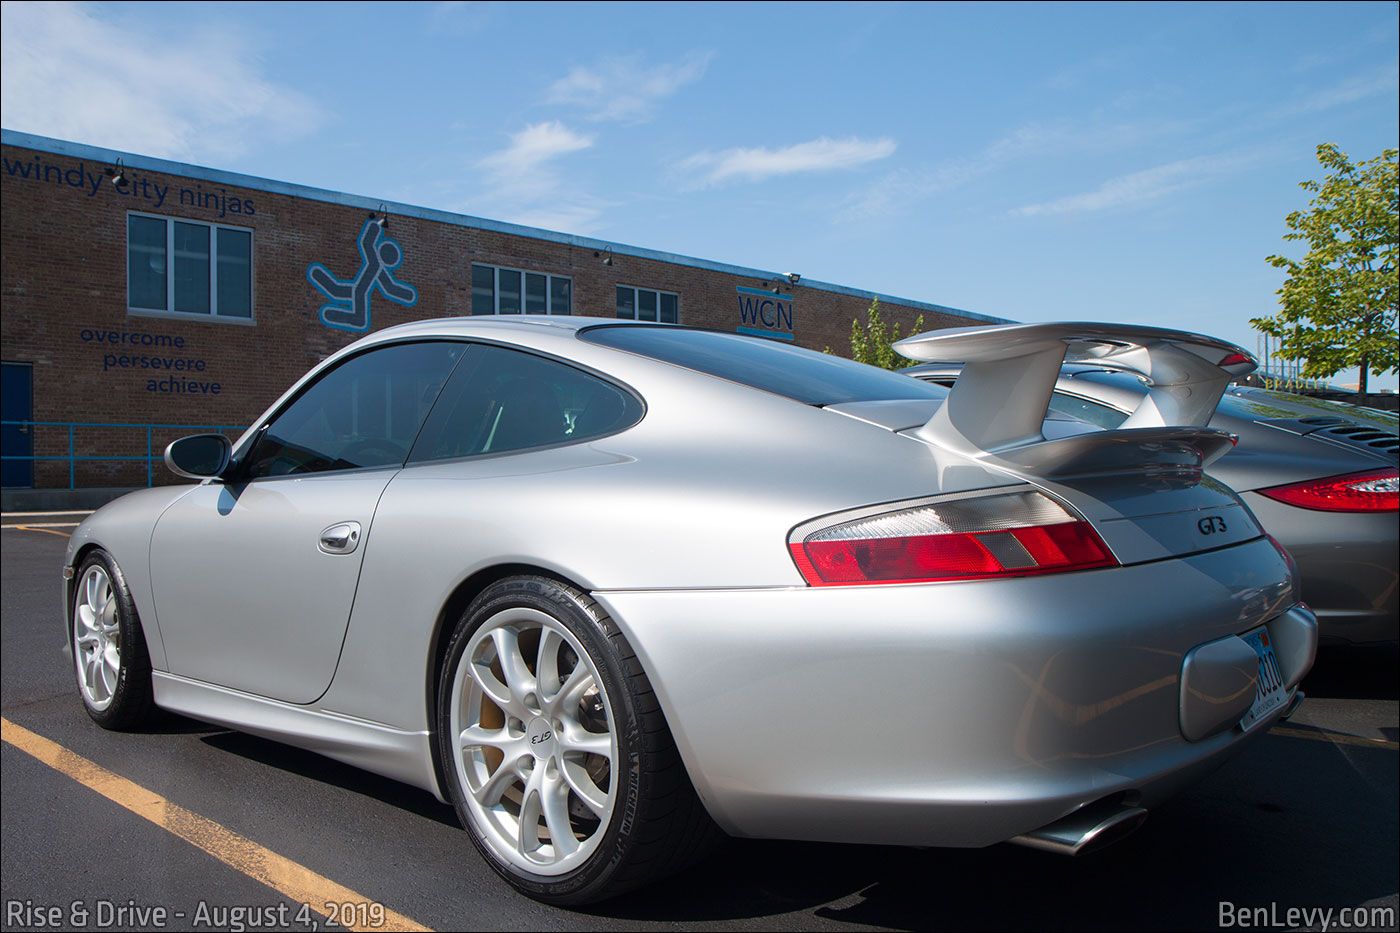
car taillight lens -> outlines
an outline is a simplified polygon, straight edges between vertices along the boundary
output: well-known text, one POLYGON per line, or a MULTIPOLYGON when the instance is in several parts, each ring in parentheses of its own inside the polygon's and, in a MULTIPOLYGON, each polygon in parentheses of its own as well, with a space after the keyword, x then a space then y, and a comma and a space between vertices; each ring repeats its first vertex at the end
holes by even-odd
POLYGON ((843 520, 841 515, 800 526, 789 539, 790 551, 803 577, 813 586, 904 583, 978 579, 1050 573, 1117 565, 1116 560, 1090 524, 1039 492, 1027 491, 921 503, 843 520))
POLYGON ((1284 486, 1258 490, 1261 495, 1302 508, 1327 511, 1359 512, 1394 511, 1400 510, 1400 471, 1391 468, 1303 482, 1284 486))

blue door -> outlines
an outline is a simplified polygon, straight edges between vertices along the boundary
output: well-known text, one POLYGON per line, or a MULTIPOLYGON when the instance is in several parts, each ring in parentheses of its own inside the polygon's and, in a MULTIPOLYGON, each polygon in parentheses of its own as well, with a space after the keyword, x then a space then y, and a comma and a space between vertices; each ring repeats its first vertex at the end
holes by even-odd
POLYGON ((0 455, 7 459, 0 460, 0 485, 7 487, 33 487, 33 461, 26 459, 13 460, 9 457, 31 457, 33 452, 32 401, 32 366, 27 363, 0 363, 4 376, 0 384, 0 422, 0 455))

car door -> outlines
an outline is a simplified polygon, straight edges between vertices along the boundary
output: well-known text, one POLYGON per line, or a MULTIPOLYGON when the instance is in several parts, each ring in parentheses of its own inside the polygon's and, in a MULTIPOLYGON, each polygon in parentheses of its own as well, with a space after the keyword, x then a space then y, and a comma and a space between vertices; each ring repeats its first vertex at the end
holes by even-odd
POLYGON ((294 703, 312 703, 325 691, 335 673, 377 504, 387 484, 401 467, 445 381, 465 351, 465 344, 440 341, 393 344, 374 348, 335 364, 313 381, 260 428, 224 481, 203 484, 169 508, 156 524, 150 546, 157 621, 172 674, 294 703))

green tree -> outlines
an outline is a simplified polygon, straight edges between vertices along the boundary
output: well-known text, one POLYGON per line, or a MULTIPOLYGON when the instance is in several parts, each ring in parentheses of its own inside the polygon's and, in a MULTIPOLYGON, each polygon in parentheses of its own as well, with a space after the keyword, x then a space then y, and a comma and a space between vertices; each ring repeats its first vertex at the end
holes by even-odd
POLYGON ((1300 262, 1277 254, 1266 258, 1272 266, 1287 270, 1288 277, 1278 292, 1282 309, 1276 316, 1250 320, 1256 329, 1280 339, 1279 358, 1306 361, 1302 375, 1326 378, 1352 366, 1360 369, 1359 393, 1366 393, 1368 374, 1394 373, 1400 365, 1397 337, 1397 257, 1400 232, 1400 187, 1397 183, 1397 150, 1385 150, 1379 157, 1353 164, 1333 143, 1319 145, 1316 157, 1329 172, 1323 181, 1304 181, 1299 186, 1315 195, 1307 208, 1287 215, 1285 241, 1305 241, 1310 249, 1300 262))
MULTIPOLYGON (((867 319, 864 325, 857 319, 852 319, 851 338, 851 359, 888 370, 897 370, 911 365, 912 361, 898 354, 892 347, 900 338, 900 325, 896 322, 890 330, 880 316, 879 299, 875 298, 867 312, 867 319)), ((921 313, 914 322, 912 334, 923 332, 923 317, 921 313)))

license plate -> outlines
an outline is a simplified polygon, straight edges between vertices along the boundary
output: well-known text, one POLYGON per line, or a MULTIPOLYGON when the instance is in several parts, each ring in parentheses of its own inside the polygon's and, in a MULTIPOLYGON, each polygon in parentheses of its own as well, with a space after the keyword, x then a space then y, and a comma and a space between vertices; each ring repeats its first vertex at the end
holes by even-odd
POLYGON ((1258 680, 1255 700, 1249 710, 1239 723, 1242 729, 1247 732, 1284 703, 1287 698, 1284 682, 1267 628, 1261 627, 1241 637, 1252 647, 1258 657, 1258 680))

